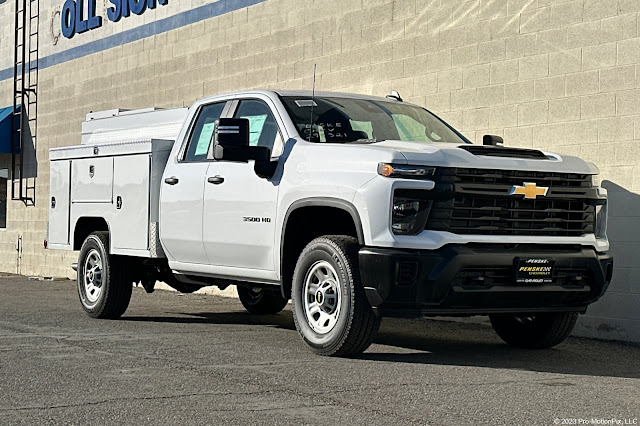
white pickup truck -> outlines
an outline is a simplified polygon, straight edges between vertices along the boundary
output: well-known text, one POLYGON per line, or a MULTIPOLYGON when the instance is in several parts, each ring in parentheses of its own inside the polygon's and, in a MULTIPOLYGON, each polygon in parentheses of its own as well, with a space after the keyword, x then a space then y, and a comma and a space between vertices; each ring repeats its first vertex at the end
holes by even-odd
POLYGON ((86 124, 96 131, 83 135, 83 145, 51 149, 51 200, 48 235, 44 245, 52 249, 80 250, 77 268, 77 286, 83 309, 93 318, 118 318, 128 309, 133 283, 140 283, 150 293, 159 280, 184 293, 206 286, 237 286, 239 297, 249 313, 273 314, 282 310, 291 298, 294 322, 304 341, 319 355, 350 356, 364 351, 374 339, 383 316, 459 316, 488 315, 498 335, 510 345, 534 348, 550 347, 563 341, 570 333, 580 312, 603 295, 611 279, 613 263, 606 234, 607 199, 595 166, 572 156, 502 146, 500 137, 485 135, 483 145, 475 145, 427 109, 405 102, 395 93, 385 98, 347 94, 249 90, 199 100, 189 109, 170 110, 90 115, 86 124), (156 127, 147 125, 145 117, 156 117, 156 127))

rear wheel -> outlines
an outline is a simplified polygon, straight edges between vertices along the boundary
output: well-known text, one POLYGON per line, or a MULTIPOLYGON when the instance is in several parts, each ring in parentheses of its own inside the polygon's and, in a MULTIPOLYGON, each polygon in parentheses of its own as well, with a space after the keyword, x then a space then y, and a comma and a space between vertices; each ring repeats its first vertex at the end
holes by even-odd
POLYGON ((325 236, 312 240, 300 255, 293 275, 292 294, 294 320, 297 329, 303 339, 316 354, 331 356, 351 356, 361 353, 369 347, 376 335, 380 325, 380 318, 376 317, 366 297, 359 275, 358 256, 359 246, 355 238, 344 236, 325 236))
POLYGON ((94 232, 85 239, 79 255, 77 274, 78 293, 83 308, 88 315, 94 318, 108 318, 112 319, 119 318, 126 310, 129 304, 132 292, 132 280, 129 280, 124 259, 109 254, 109 235, 105 232, 94 232))
POLYGON ((490 320, 494 329, 501 339, 511 346, 526 348, 535 348, 539 349, 552 347, 564 341, 570 334, 574 327, 579 313, 573 312, 559 312, 557 313, 519 314, 498 314, 490 315, 490 320))
POLYGON ((256 314, 274 314, 283 310, 289 301, 283 298, 279 290, 275 290, 253 287, 246 287, 238 286, 237 291, 241 302, 248 312, 256 314))

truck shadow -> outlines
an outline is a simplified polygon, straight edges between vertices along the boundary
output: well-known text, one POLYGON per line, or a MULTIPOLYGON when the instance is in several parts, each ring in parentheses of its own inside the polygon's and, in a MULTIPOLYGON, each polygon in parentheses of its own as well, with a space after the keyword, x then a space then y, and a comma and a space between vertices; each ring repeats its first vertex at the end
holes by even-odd
MULTIPOLYGON (((640 347, 618 343, 579 338, 571 338, 556 348, 545 350, 526 350, 509 347, 501 341, 488 325, 482 324, 423 319, 416 320, 385 318, 374 344, 363 354, 357 357, 358 360, 386 363, 404 363, 461 366, 507 369, 563 374, 631 378, 640 378, 640 365, 637 361, 640 354, 640 347)), ((244 312, 213 312, 185 313, 180 317, 173 316, 163 317, 123 317, 127 321, 232 325, 251 325, 284 329, 295 332, 291 311, 286 310, 276 315, 257 316, 244 312)))
POLYGON ((503 343, 487 324, 477 324, 432 320, 417 320, 385 319, 374 344, 383 345, 381 352, 375 345, 359 358, 374 361, 496 368, 563 374, 632 378, 640 378, 640 364, 636 361, 640 355, 640 347, 628 344, 573 337, 555 348, 543 350, 533 350, 513 348, 503 343))
POLYGON ((217 312, 181 313, 181 317, 170 316, 162 317, 158 316, 154 317, 138 316, 126 316, 121 319, 124 321, 132 321, 179 324, 197 324, 238 325, 250 325, 265 326, 291 330, 295 330, 292 316, 290 311, 285 311, 275 315, 253 315, 245 311, 239 311, 235 312, 217 312))
POLYGON ((640 250, 640 228, 637 217, 640 210, 640 196, 626 188, 609 180, 604 180, 601 185, 608 190, 608 216, 607 233, 611 246, 610 251, 614 259, 614 266, 613 277, 608 289, 602 298, 590 306, 586 316, 580 318, 574 334, 584 336, 605 338, 613 340, 635 341, 640 343, 640 250))

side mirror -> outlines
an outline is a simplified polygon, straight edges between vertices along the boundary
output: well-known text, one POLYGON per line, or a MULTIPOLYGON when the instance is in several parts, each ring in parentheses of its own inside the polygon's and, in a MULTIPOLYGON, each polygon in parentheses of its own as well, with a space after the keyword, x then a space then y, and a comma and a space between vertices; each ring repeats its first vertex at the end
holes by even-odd
POLYGON ((221 118, 215 121, 215 128, 213 138, 213 158, 217 160, 246 162, 249 160, 256 160, 256 162, 270 161, 270 151, 269 147, 249 146, 249 139, 250 132, 249 127, 249 120, 241 118, 221 118))
POLYGON ((493 135, 484 135, 483 138, 483 145, 488 145, 492 146, 501 145, 503 144, 503 138, 499 136, 493 135))
POLYGON ((273 176, 277 167, 277 162, 271 162, 271 151, 268 147, 258 146, 250 146, 250 128, 248 119, 238 118, 221 118, 216 120, 213 138, 213 152, 212 156, 215 160, 243 162, 247 162, 255 159, 254 170, 257 175, 262 178, 269 178, 273 176))

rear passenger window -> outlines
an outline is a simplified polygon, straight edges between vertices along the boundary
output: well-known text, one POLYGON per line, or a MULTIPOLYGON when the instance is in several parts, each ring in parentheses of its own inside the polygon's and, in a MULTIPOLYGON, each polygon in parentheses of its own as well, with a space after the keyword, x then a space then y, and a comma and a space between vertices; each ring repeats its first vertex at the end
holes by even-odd
POLYGON ((214 129, 214 123, 221 115, 226 102, 221 102, 203 106, 199 113, 188 143, 187 150, 183 161, 195 162, 193 161, 206 161, 207 155, 212 140, 214 129))

